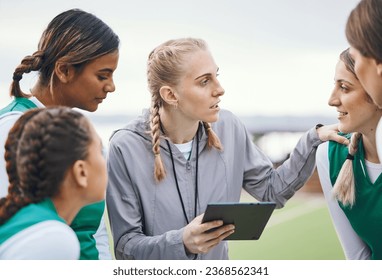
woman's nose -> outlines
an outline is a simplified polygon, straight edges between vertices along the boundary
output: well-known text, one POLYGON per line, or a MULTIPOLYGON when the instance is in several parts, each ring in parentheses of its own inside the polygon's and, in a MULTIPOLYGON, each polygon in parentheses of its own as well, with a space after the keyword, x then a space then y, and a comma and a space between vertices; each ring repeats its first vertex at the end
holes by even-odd
POLYGON ((104 87, 105 92, 114 92, 116 88, 113 80, 111 80, 105 87, 105 89, 104 87))
POLYGON ((213 95, 215 96, 219 96, 224 95, 225 91, 223 87, 221 86, 219 82, 217 82, 217 88, 214 90, 213 95))
POLYGON ((338 89, 335 87, 332 92, 329 98, 328 103, 329 106, 338 106, 340 105, 340 101, 337 94, 338 89))

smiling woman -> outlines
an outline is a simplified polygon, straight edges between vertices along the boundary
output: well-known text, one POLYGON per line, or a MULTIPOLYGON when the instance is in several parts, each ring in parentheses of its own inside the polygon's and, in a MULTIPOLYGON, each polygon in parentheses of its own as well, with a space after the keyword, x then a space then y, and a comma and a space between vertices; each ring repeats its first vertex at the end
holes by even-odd
POLYGON ((348 146, 333 142, 325 143, 318 148, 317 155, 317 167, 321 183, 330 212, 347 259, 382 259, 382 249, 380 238, 382 231, 381 216, 382 198, 380 194, 380 189, 382 185, 382 165, 377 157, 375 136, 377 125, 382 115, 382 111, 373 102, 363 87, 355 74, 354 61, 348 49, 341 53, 335 72, 335 86, 329 100, 329 105, 336 107, 338 112, 339 126, 340 131, 352 140, 348 146))

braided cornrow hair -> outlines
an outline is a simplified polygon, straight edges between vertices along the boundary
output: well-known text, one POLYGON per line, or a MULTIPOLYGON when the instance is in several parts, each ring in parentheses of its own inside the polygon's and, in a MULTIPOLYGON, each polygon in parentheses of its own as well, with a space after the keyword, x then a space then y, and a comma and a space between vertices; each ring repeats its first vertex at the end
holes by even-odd
POLYGON ((48 25, 41 37, 38 46, 38 50, 30 56, 26 56, 15 70, 13 76, 13 81, 10 88, 10 95, 17 97, 30 97, 22 91, 19 83, 22 78, 24 73, 28 73, 32 71, 39 71, 39 83, 44 86, 49 86, 53 95, 54 71, 55 65, 59 62, 74 66, 77 71, 80 71, 86 63, 106 54, 119 50, 119 38, 108 25, 94 15, 78 9, 71 9, 56 16, 48 25))
POLYGON ((352 134, 350 142, 348 146, 348 151, 349 155, 343 164, 340 171, 336 181, 333 187, 332 192, 334 197, 345 206, 353 207, 355 200, 355 188, 353 168, 353 161, 355 153, 357 152, 359 140, 363 134, 357 132, 352 134))
POLYGON ((9 132, 7 140, 5 144, 5 153, 4 155, 6 163, 6 168, 8 175, 9 183, 8 192, 8 196, 13 198, 12 202, 5 197, 0 199, 0 225, 2 222, 3 212, 6 211, 9 213, 14 213, 20 208, 14 205, 23 205, 23 194, 22 190, 18 187, 19 183, 17 172, 17 164, 16 157, 18 145, 18 142, 21 137, 25 124, 34 116, 40 111, 38 110, 32 110, 26 114, 22 115, 19 119, 14 125, 9 132))
MULTIPOLYGON (((159 110, 163 104, 163 101, 159 92, 161 87, 165 85, 175 86, 179 83, 184 71, 184 65, 187 57, 190 53, 202 50, 207 50, 208 47, 205 41, 201 39, 189 38, 181 38, 183 39, 170 40, 160 45, 151 52, 148 58, 147 67, 147 77, 148 87, 151 94, 150 125, 152 140, 152 150, 155 157, 154 170, 154 177, 158 182, 162 180, 166 174, 160 153, 160 117, 159 110)), ((221 150, 222 146, 217 136, 211 128, 210 123, 202 123, 208 135, 208 147, 214 147, 221 150)))
POLYGON ((2 224, 15 214, 21 208, 31 203, 37 203, 44 199, 53 197, 59 193, 61 184, 68 169, 76 160, 86 159, 88 152, 88 148, 91 142, 90 133, 90 125, 86 118, 80 113, 65 107, 52 107, 50 108, 29 110, 21 116, 10 131, 5 146, 6 151, 5 156, 9 181, 8 195, 0 200, 0 224, 2 224))

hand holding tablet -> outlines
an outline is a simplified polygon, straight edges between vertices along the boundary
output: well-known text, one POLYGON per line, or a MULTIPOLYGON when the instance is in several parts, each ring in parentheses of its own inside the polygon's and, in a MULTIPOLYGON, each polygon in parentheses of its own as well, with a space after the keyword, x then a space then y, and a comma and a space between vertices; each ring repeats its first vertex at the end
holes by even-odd
POLYGON ((210 203, 207 207, 203 218, 202 223, 217 220, 222 220, 224 225, 229 224, 235 224, 235 232, 224 239, 227 240, 255 240, 259 239, 272 213, 275 208, 276 204, 272 202, 257 202, 253 203, 210 203))

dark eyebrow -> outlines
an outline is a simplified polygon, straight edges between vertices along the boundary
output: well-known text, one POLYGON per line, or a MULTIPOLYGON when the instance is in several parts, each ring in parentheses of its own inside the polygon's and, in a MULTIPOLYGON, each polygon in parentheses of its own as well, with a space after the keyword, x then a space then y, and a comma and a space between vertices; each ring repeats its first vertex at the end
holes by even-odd
MULTIPOLYGON (((212 76, 212 74, 210 73, 206 73, 204 74, 203 74, 199 76, 196 78, 194 79, 196 80, 202 77, 207 76, 212 76)), ((219 69, 218 67, 216 73, 218 73, 219 69)))
POLYGON ((97 71, 100 72, 105 72, 112 73, 115 71, 112 69, 108 68, 104 68, 97 71))

